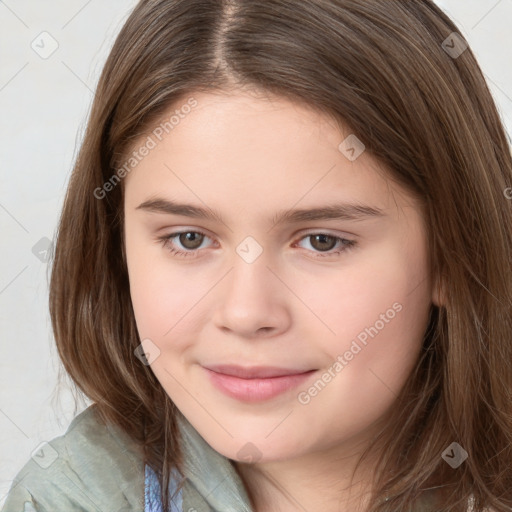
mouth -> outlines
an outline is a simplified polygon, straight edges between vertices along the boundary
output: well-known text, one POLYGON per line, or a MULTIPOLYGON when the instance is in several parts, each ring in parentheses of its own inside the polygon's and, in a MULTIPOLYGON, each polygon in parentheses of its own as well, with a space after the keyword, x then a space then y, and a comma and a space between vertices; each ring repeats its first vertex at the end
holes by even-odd
POLYGON ((245 402, 259 402, 271 399, 295 388, 309 379, 317 370, 288 369, 272 367, 260 367, 246 368, 231 366, 209 366, 204 368, 211 383, 214 387, 230 397, 245 402))
POLYGON ((219 374, 237 377, 243 379, 262 379, 280 377, 294 375, 298 375, 312 371, 316 371, 311 369, 289 368, 284 368, 272 366, 263 366, 245 367, 233 365, 207 365, 205 368, 219 374))

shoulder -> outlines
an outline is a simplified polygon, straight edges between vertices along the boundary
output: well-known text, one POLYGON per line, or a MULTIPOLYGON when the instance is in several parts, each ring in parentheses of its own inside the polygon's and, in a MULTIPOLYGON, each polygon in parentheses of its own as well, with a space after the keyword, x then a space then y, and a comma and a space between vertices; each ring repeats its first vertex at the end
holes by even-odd
POLYGON ((138 447, 125 432, 114 426, 104 424, 98 415, 95 404, 91 406, 75 417, 64 434, 48 442, 24 465, 15 478, 1 512, 49 511, 65 510, 69 512, 78 511, 144 512, 144 464, 138 447))

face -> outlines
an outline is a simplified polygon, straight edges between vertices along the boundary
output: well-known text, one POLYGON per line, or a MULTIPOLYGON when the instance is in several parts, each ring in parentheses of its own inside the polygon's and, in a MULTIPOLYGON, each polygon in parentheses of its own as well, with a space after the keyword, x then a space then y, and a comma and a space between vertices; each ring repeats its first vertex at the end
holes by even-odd
POLYGON ((260 97, 241 92, 234 94, 194 94, 193 108, 172 107, 167 119, 178 109, 182 114, 172 128, 156 129, 133 146, 150 148, 125 178, 125 244, 131 295, 137 326, 152 371, 175 404, 206 441, 222 455, 238 461, 266 461, 290 459, 336 448, 355 449, 378 428, 417 360, 432 300, 425 231, 420 207, 407 192, 389 179, 375 160, 354 142, 341 144, 350 134, 323 113, 279 97, 260 97), (206 369, 217 365, 231 365, 254 370, 268 370, 258 378, 227 377, 237 369, 206 369))

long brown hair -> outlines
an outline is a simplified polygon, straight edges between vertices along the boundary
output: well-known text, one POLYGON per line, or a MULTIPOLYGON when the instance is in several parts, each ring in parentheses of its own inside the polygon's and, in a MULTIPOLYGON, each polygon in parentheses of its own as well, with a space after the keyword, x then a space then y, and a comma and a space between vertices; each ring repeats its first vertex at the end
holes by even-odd
POLYGON ((145 460, 159 475, 164 503, 168 503, 167 483, 171 469, 182 465, 176 417, 179 412, 149 368, 133 355, 140 343, 131 303, 123 239, 123 186, 112 182, 133 143, 148 132, 173 105, 185 104, 195 91, 228 91, 237 88, 260 90, 304 102, 344 123, 365 145, 368 152, 390 169, 390 179, 397 180, 421 200, 425 210, 431 274, 442 288, 442 305, 432 304, 422 352, 392 411, 388 428, 374 441, 385 448, 377 468, 370 512, 408 511, 426 489, 436 490, 443 499, 438 511, 481 511, 486 507, 502 512, 512 507, 512 429, 511 406, 512 380, 512 202, 505 192, 512 187, 512 158, 505 130, 477 61, 459 33, 455 24, 430 0, 143 0, 135 7, 116 40, 100 78, 83 142, 71 177, 60 221, 50 284, 50 311, 57 347, 64 366, 78 388, 95 403, 102 417, 124 429, 140 446, 145 460), (469 454, 464 463, 454 470, 440 455, 455 441, 469 454))

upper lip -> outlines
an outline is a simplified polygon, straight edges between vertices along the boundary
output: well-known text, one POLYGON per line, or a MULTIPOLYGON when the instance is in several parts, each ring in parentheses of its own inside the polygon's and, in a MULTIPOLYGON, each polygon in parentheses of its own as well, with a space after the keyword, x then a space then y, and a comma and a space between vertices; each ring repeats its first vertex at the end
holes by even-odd
POLYGON ((233 365, 209 365, 204 367, 214 372, 246 379, 257 378, 267 378, 306 373, 314 369, 309 369, 285 368, 269 366, 262 366, 244 367, 233 365))

